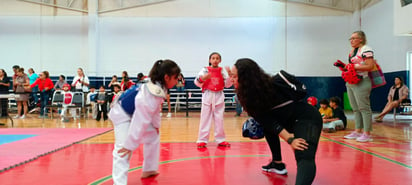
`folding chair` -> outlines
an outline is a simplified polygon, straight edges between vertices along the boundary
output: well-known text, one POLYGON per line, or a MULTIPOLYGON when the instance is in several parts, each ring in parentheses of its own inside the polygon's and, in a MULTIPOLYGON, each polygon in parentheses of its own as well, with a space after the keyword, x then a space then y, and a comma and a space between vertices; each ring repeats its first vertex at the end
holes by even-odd
MULTIPOLYGON (((67 107, 70 108, 77 108, 75 109, 79 110, 79 116, 78 116, 80 119, 82 108, 84 108, 84 96, 83 92, 73 92, 73 94, 72 101, 70 106, 67 107)), ((77 117, 76 114, 75 116, 77 117)))
MULTIPOLYGON (((56 90, 53 94, 52 100, 50 105, 46 105, 44 109, 45 114, 47 111, 47 109, 50 109, 51 119, 53 119, 53 110, 55 107, 57 111, 60 108, 62 108, 62 105, 64 101, 64 96, 63 91, 59 90, 56 90)), ((43 118, 44 120, 44 117, 43 118)))

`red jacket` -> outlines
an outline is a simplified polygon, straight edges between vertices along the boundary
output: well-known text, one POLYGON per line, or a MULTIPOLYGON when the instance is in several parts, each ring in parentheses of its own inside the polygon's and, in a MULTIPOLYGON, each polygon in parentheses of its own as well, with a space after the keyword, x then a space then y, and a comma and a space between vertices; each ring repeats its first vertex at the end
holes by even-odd
POLYGON ((30 86, 32 88, 36 86, 37 84, 38 86, 40 91, 43 91, 47 86, 48 90, 51 90, 54 86, 54 85, 51 79, 49 78, 45 78, 47 79, 43 80, 39 78, 30 86))

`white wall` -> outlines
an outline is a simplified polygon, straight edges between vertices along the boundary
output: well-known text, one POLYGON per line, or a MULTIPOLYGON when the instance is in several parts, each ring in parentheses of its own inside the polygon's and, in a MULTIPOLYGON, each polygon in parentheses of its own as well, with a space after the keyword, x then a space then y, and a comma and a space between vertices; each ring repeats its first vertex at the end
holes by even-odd
POLYGON ((239 57, 252 57, 268 72, 275 72, 282 68, 301 76, 339 76, 339 72, 331 65, 337 59, 346 60, 350 47, 348 39, 353 30, 362 29, 367 33, 369 43, 376 51, 377 58, 385 72, 406 70, 406 51, 411 50, 411 37, 396 37, 393 33, 393 4, 391 0, 383 0, 367 9, 353 14, 333 10, 290 3, 286 6, 278 1, 264 0, 252 1, 256 3, 253 7, 250 1, 243 0, 238 4, 234 4, 229 1, 205 0, 195 1, 177 0, 166 3, 115 12, 106 13, 95 19, 91 19, 87 16, 44 16, 44 11, 35 16, 18 16, 14 15, 0 16, 0 67, 10 71, 12 65, 19 64, 26 68, 34 67, 36 71, 49 70, 52 75, 73 75, 78 67, 83 67, 90 75, 107 75, 118 74, 125 69, 133 76, 139 72, 147 73, 156 59, 169 58, 175 60, 181 65, 185 76, 194 76, 202 66, 207 65, 208 55, 214 51, 221 52, 223 59, 223 65, 231 65, 239 57), (90 39, 90 30, 95 31, 94 24, 98 33, 91 35, 98 38, 90 39), (88 20, 95 21, 90 25, 88 20), (128 16, 121 16, 121 12, 128 16))
POLYGON ((412 4, 406 5, 408 6, 401 7, 401 3, 400 0, 395 0, 393 1, 394 19, 394 31, 396 35, 407 35, 412 36, 412 23, 411 19, 412 15, 412 4))
MULTIPOLYGON (((369 8, 362 11, 361 14, 362 19, 361 23, 361 27, 365 32, 367 36, 368 43, 375 51, 375 55, 384 72, 402 71, 406 70, 406 59, 407 51, 412 51, 412 37, 402 36, 397 36, 394 32, 394 4, 392 0, 382 0, 382 1, 369 8)), ((409 24, 411 24, 410 17, 409 18, 409 24)))
POLYGON ((113 73, 113 67, 122 70, 126 70, 136 73, 141 71, 147 73, 156 59, 162 59, 169 58, 179 63, 185 75, 192 76, 198 73, 202 66, 208 66, 208 55, 212 52, 216 51, 222 54, 222 66, 227 65, 232 65, 237 58, 244 57, 251 57, 262 63, 262 67, 272 71, 280 68, 284 66, 284 60, 285 52, 282 48, 285 41, 283 23, 284 19, 268 18, 224 18, 218 19, 196 18, 104 18, 100 20, 100 63, 107 65, 103 65, 98 69, 103 73, 113 73), (116 66, 109 65, 116 62, 116 66), (273 43, 280 43, 280 46, 273 43))
POLYGON ((70 17, 58 16, 54 17, 46 16, 6 16, 0 18, 0 68, 5 68, 10 74, 12 65, 20 65, 27 69, 33 67, 38 72, 45 70, 50 71, 51 75, 57 76, 61 74, 72 75, 76 72, 77 67, 83 66, 86 70, 91 69, 88 65, 88 30, 87 17, 70 17))

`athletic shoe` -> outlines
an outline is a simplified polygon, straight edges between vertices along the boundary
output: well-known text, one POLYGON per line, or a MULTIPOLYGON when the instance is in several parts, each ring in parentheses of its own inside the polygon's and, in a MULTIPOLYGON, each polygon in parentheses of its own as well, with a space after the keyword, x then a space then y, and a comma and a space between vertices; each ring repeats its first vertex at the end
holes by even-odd
POLYGON ((219 142, 218 147, 230 147, 230 144, 227 142, 225 141, 220 143, 219 142))
POLYGON ((19 117, 21 116, 17 115, 12 118, 16 119, 21 118, 19 117))
POLYGON ((373 141, 372 136, 370 135, 362 134, 361 136, 356 139, 356 141, 360 142, 364 142, 373 141))
POLYGON ((169 112, 166 117, 169 118, 173 117, 171 116, 173 115, 169 112))
POLYGON ((287 173, 287 169, 286 171, 285 164, 283 163, 276 163, 272 161, 273 162, 271 162, 267 165, 266 166, 262 166, 262 170, 267 172, 271 172, 276 173, 282 175, 286 175, 287 173))
POLYGON ((162 112, 159 113, 160 117, 162 117, 162 112))
POLYGON ((199 142, 201 143, 197 143, 197 147, 200 148, 206 148, 207 146, 207 144, 203 142, 199 142))
POLYGON ((25 119, 26 117, 27 116, 23 115, 19 118, 21 119, 25 119))
POLYGON ((357 133, 356 131, 352 132, 351 134, 344 136, 344 138, 349 139, 357 139, 357 138, 362 136, 362 134, 361 133, 357 133))

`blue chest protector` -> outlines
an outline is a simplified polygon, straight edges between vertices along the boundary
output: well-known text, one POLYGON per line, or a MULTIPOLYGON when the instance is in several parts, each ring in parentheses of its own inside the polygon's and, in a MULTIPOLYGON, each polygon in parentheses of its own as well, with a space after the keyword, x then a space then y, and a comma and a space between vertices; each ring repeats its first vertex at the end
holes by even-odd
POLYGON ((135 98, 139 91, 141 86, 141 84, 135 84, 135 85, 126 90, 119 98, 119 102, 124 111, 128 114, 131 115, 134 113, 135 109, 135 98))

